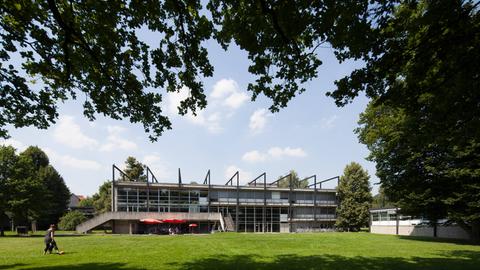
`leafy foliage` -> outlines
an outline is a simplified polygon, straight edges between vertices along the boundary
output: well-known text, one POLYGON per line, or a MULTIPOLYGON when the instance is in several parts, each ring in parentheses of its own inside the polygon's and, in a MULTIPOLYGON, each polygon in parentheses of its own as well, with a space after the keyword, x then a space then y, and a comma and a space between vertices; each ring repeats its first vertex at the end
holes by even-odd
POLYGON ((361 142, 367 145, 370 151, 369 159, 376 162, 377 173, 387 196, 407 214, 424 216, 434 223, 439 219, 448 217, 470 231, 474 237, 478 228, 480 205, 478 166, 479 157, 475 138, 467 138, 469 133, 464 133, 462 138, 455 136, 455 127, 446 127, 443 131, 439 129, 431 130, 433 124, 427 123, 428 119, 420 120, 416 117, 410 116, 402 110, 372 102, 360 118, 361 127, 357 130, 361 142), (463 140, 470 140, 469 144, 463 140))
POLYGON ((340 179, 338 190, 338 195, 339 205, 337 209, 337 217, 336 224, 337 228, 346 231, 359 231, 361 227, 368 226, 369 218, 369 207, 372 201, 372 197, 370 192, 369 177, 368 173, 357 163, 353 162, 345 167, 344 173, 340 179))
POLYGON ((145 165, 144 165, 135 158, 130 156, 126 159, 125 163, 125 167, 124 171, 125 175, 122 175, 122 181, 132 181, 145 182, 147 181, 147 177, 145 173, 145 165))
MULTIPOLYGON (((58 0, 41 1, 2 1, 0 5, 0 85, 3 90, 0 100, 0 125, 13 124, 17 127, 32 126, 46 129, 58 116, 57 103, 82 97, 85 116, 94 121, 97 112, 115 119, 127 118, 132 122, 142 124, 153 141, 172 125, 162 111, 162 95, 168 92, 176 92, 185 86, 189 91, 189 97, 182 101, 178 109, 180 114, 204 108, 207 104, 202 79, 213 75, 214 68, 209 61, 205 41, 215 41, 226 50, 234 43, 247 52, 251 63, 247 70, 257 78, 248 87, 255 99, 262 94, 273 100, 270 111, 277 111, 304 90, 302 84, 316 77, 321 61, 316 53, 317 48, 332 46, 340 60, 362 57, 375 39, 371 27, 393 7, 396 1, 363 1, 337 2, 333 1, 209 0, 204 8, 199 0, 98 1, 58 0), (157 37, 156 44, 142 40, 142 34, 157 37)), ((7 129, 1 128, 0 136, 7 136, 7 129)))
POLYGON ((88 197, 84 199, 79 202, 79 207, 92 207, 93 209, 94 205, 94 201, 92 197, 88 197))
POLYGON ((68 204, 70 193, 64 182, 63 178, 59 174, 49 163, 47 155, 38 147, 30 147, 18 155, 15 154, 15 149, 11 147, 0 146, 0 183, 1 187, 0 192, 0 199, 1 203, 0 210, 3 213, 8 212, 11 216, 16 224, 25 224, 30 221, 37 220, 40 226, 58 222, 59 217, 64 213, 68 204))
POLYGON ((58 225, 61 230, 63 230, 70 231, 75 230, 76 226, 80 224, 85 221, 86 221, 86 218, 82 212, 74 210, 76 211, 70 211, 60 218, 60 221, 58 225))
POLYGON ((379 193, 375 195, 372 197, 372 201, 371 208, 396 208, 395 204, 393 203, 385 193, 384 189, 381 186, 379 189, 379 193))
POLYGON ((92 196, 93 203, 93 207, 95 208, 96 213, 101 213, 111 211, 111 183, 110 181, 106 181, 99 187, 99 191, 92 196))

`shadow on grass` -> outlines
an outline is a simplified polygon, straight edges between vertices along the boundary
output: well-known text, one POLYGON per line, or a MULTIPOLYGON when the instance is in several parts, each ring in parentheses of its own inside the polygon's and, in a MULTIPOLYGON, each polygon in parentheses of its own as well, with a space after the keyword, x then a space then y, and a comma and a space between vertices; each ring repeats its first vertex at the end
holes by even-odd
POLYGON ((261 270, 282 269, 282 270, 289 269, 303 270, 312 269, 329 270, 333 269, 344 270, 372 270, 395 269, 402 269, 409 270, 413 269, 432 270, 444 269, 453 270, 478 270, 480 263, 480 252, 464 251, 458 251, 458 253, 441 254, 442 258, 426 258, 414 257, 410 259, 394 257, 347 257, 335 255, 328 255, 300 256, 293 254, 275 256, 272 261, 271 258, 263 258, 255 254, 247 255, 223 256, 205 258, 201 258, 191 261, 183 263, 173 263, 172 266, 179 269, 202 270, 229 269, 257 269, 261 270))
POLYGON ((4 265, 0 265, 0 269, 12 269, 12 268, 25 266, 25 264, 19 263, 15 263, 17 264, 4 265))
MULTIPOLYGON (((10 235, 0 236, 0 239, 5 238, 43 238, 46 236, 44 235, 38 234, 22 235, 12 234, 8 234, 10 235)), ((86 234, 55 234, 55 237, 82 237, 87 236, 86 234)))
POLYGON ((398 239, 408 240, 421 241, 428 242, 445 243, 449 243, 461 245, 478 245, 479 243, 474 242, 470 240, 459 239, 441 238, 430 237, 414 236, 398 236, 397 235, 398 239))
MULTIPOLYGON (((113 270, 117 269, 124 270, 144 270, 144 268, 131 267, 126 265, 125 263, 82 263, 84 264, 66 265, 46 266, 40 267, 36 267, 22 268, 23 269, 47 270, 64 270, 62 269, 69 270, 92 270, 96 269, 103 270, 113 270)), ((6 268, 4 269, 9 269, 16 266, 17 265, 11 265, 10 268, 6 268)), ((25 267, 25 265, 21 265, 23 266, 25 267)))

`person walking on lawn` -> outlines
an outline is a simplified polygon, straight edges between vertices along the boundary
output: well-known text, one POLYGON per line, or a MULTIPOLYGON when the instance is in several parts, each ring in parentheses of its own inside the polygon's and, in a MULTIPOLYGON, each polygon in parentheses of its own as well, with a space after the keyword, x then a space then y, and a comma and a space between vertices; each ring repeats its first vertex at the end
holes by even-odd
POLYGON ((55 239, 55 232, 56 228, 54 224, 51 224, 45 235, 44 241, 45 243, 44 255, 47 254, 47 250, 50 255, 52 253, 53 249, 55 249, 57 254, 59 254, 59 250, 56 244, 55 239))

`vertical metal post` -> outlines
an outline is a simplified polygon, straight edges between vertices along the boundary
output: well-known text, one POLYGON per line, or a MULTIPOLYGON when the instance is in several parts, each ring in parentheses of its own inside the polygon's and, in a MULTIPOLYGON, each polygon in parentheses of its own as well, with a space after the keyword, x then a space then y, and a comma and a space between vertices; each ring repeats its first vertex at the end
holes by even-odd
POLYGON ((116 211, 115 202, 115 166, 113 163, 112 168, 112 180, 111 191, 112 197, 111 210, 112 212, 116 211))
POLYGON ((181 175, 181 171, 179 167, 178 169, 178 183, 179 187, 181 187, 182 181, 181 175))
POLYGON ((314 208, 313 206, 314 214, 314 222, 316 226, 317 217, 316 219, 317 204, 316 200, 317 196, 317 190, 316 175, 314 175, 314 208))
POLYGON ((293 186, 292 185, 292 178, 290 173, 289 178, 289 189, 290 187, 289 194, 289 202, 288 213, 289 231, 291 234, 292 230, 292 221, 293 217, 292 208, 292 196, 293 198, 292 193, 293 193, 292 190, 293 186))
POLYGON ((262 228, 262 232, 265 232, 266 222, 266 191, 267 193, 266 186, 266 172, 264 175, 264 196, 263 213, 263 219, 262 228))
MULTIPOLYGON (((210 213, 210 205, 211 207, 210 198, 211 185, 211 181, 210 168, 207 173, 208 180, 208 188, 207 199, 208 203, 207 208, 207 212, 210 213)), ((205 179, 206 181, 207 179, 207 178, 205 179)), ((204 183, 205 185, 205 180, 204 183)))
POLYGON ((237 182, 236 193, 237 196, 236 201, 236 210, 235 217, 236 215, 235 226, 235 231, 238 232, 239 213, 239 173, 237 170, 237 174, 236 178, 237 182))
POLYGON ((147 208, 147 212, 150 212, 149 203, 150 205, 150 194, 149 179, 149 172, 147 168, 147 180, 146 178, 147 184, 146 182, 147 186, 147 202, 146 204, 147 208))

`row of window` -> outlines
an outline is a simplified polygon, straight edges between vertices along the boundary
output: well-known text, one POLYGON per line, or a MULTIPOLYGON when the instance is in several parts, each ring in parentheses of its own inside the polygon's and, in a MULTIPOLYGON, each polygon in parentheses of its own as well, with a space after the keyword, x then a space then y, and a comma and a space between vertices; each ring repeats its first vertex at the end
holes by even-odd
MULTIPOLYGON (((128 204, 132 203, 143 204, 148 200, 149 204, 156 205, 198 204, 203 205, 208 204, 208 192, 196 190, 171 190, 165 189, 148 191, 144 189, 134 188, 118 188, 116 197, 118 205, 124 203, 128 204)), ((210 202, 217 202, 236 203, 238 194, 234 191, 211 191, 210 202)), ((240 203, 263 203, 264 197, 263 191, 241 191, 238 196, 240 203)), ((289 204, 288 192, 279 192, 267 191, 266 196, 267 203, 285 204, 289 204)), ((303 204, 314 204, 313 193, 298 192, 292 194, 292 203, 303 204)), ((336 201, 335 194, 331 193, 318 193, 316 199, 317 204, 334 204, 336 201)))

